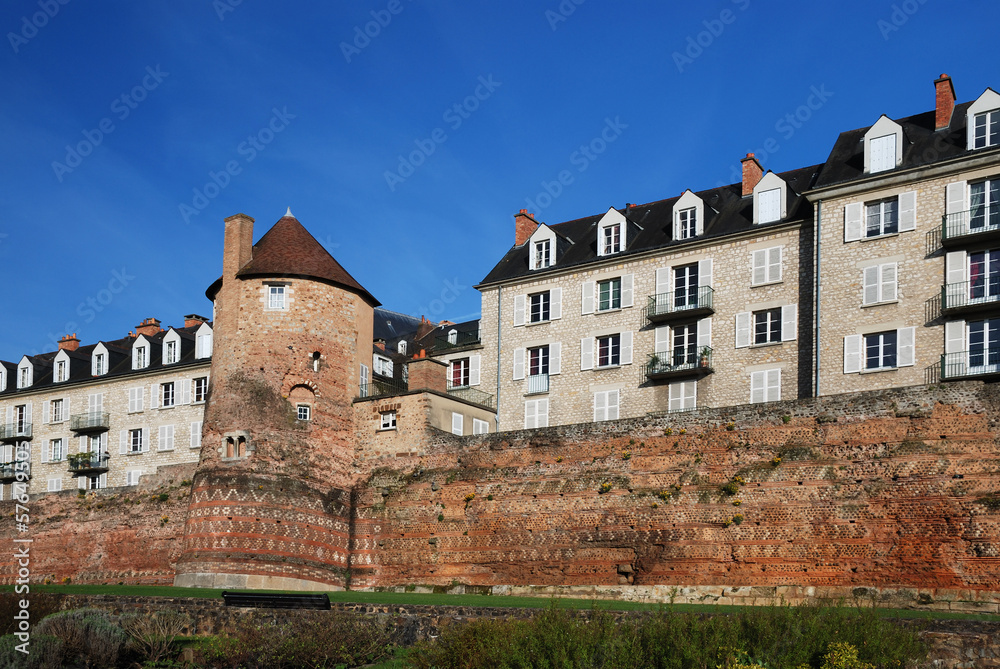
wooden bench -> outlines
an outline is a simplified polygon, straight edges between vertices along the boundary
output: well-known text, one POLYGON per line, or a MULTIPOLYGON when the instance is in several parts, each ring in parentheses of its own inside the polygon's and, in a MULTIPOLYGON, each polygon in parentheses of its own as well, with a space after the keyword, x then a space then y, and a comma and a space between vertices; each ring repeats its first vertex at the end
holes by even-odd
POLYGON ((223 591, 222 596, 226 606, 257 608, 304 609, 331 610, 330 602, 327 594, 283 593, 256 593, 223 591))

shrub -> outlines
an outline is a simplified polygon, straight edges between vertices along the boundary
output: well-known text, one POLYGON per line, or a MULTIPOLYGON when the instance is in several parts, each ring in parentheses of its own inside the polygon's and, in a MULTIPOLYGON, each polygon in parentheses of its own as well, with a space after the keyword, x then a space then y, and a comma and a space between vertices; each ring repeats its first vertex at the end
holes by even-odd
POLYGON ((744 516, 741 514, 736 514, 731 518, 733 524, 740 525, 744 520, 744 516))
POLYGON ((128 638, 124 631, 115 624, 106 612, 96 609, 78 609, 53 614, 42 620, 35 628, 36 634, 54 636, 62 642, 63 659, 64 663, 71 664, 82 661, 86 666, 105 667, 115 667, 124 655, 128 638))
POLYGON ((30 638, 29 654, 26 655, 16 650, 16 646, 22 643, 19 639, 12 634, 0 637, 0 669, 47 669, 62 666, 63 644, 58 638, 33 632, 30 638))
POLYGON ((734 495, 739 492, 739 485, 734 481, 730 481, 720 487, 720 492, 726 495, 734 495))
POLYGON ((175 638, 183 633, 191 624, 191 620, 187 615, 171 610, 162 610, 151 615, 132 613, 121 616, 119 624, 131 640, 132 646, 142 652, 148 661, 156 662, 176 656, 175 638))
POLYGON ((608 492, 612 489, 612 483, 606 482, 601 484, 598 490, 599 494, 604 494, 608 492))

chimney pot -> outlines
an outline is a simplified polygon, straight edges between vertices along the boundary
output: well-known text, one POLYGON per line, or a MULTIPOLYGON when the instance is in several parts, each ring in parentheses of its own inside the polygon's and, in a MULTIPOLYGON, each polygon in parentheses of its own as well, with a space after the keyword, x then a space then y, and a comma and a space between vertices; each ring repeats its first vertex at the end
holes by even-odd
POLYGON ((75 332, 71 335, 67 334, 60 339, 58 343, 58 348, 61 350, 76 351, 79 347, 80 341, 77 337, 75 332))
POLYGON ((942 73, 940 77, 935 81, 936 100, 935 119, 935 130, 940 130, 946 128, 950 125, 953 112, 955 105, 956 97, 953 82, 949 75, 942 73))
POLYGON ((161 332, 160 321, 152 317, 145 319, 136 327, 136 333, 148 336, 153 336, 161 332))
POLYGON ((742 166, 742 195, 747 196, 753 193, 753 189, 759 182, 763 176, 763 170, 760 164, 755 157, 754 153, 747 153, 745 158, 741 160, 742 166))

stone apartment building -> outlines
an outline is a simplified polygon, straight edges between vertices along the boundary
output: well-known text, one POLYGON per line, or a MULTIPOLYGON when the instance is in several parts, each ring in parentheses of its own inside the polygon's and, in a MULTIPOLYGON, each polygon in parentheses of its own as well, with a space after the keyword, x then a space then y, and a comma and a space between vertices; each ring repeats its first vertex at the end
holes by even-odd
POLYGON ((903 119, 880 118, 871 127, 841 133, 825 163, 778 174, 764 174, 752 154, 743 159, 743 183, 635 206, 550 226, 540 223, 524 210, 515 216, 515 244, 477 287, 482 294, 480 385, 496 391, 499 429, 508 430, 640 416, 649 414, 897 387, 962 378, 991 378, 1000 368, 1000 260, 1000 110, 1000 95, 989 89, 973 102, 957 105, 952 79, 944 74, 935 83, 935 110, 903 119))

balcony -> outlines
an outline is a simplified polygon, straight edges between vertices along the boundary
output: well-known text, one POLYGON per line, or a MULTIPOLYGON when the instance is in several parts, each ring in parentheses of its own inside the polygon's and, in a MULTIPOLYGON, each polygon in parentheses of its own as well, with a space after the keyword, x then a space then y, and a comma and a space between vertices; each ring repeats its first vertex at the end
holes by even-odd
POLYGON ((943 219, 941 233, 941 244, 946 248, 954 247, 971 243, 1000 240, 1000 209, 994 206, 988 210, 983 205, 969 210, 945 215, 943 219))
POLYGON ((0 425, 0 443, 6 443, 32 439, 32 423, 19 422, 5 425, 0 425))
POLYGON ((696 296, 693 291, 661 293, 649 296, 645 316, 650 322, 659 323, 683 318, 700 317, 714 313, 713 302, 714 290, 708 286, 698 286, 696 296))
POLYGON ((647 360, 645 373, 647 378, 651 380, 658 380, 684 378, 700 378, 714 371, 712 364, 713 352, 711 348, 705 346, 700 353, 691 350, 677 352, 673 351, 659 352, 649 355, 647 360))
POLYGON ((984 380, 993 380, 1000 379, 1000 350, 985 350, 981 349, 976 351, 967 351, 952 353, 946 353, 941 356, 940 377, 942 381, 974 378, 984 380))
POLYGON ((25 472, 21 479, 31 478, 30 467, 30 463, 26 461, 11 461, 13 462, 0 463, 0 484, 11 483, 17 481, 19 472, 25 472))
POLYGON ((449 380, 447 386, 447 390, 448 394, 460 399, 473 403, 493 411, 496 409, 494 396, 490 394, 471 387, 466 385, 455 385, 449 380))
POLYGON ((481 344, 481 338, 479 332, 457 332, 453 335, 435 337, 435 350, 443 350, 481 344))
POLYGON ((549 391, 549 374, 537 374, 535 375, 526 376, 526 382, 525 395, 548 393, 549 391))
POLYGON ((376 380, 367 384, 360 384, 359 393, 356 399, 369 399, 404 394, 408 391, 408 383, 399 379, 387 379, 383 380, 376 380))
POLYGON ((75 432, 82 433, 98 433, 107 431, 109 428, 110 413, 105 413, 95 412, 91 413, 72 415, 70 419, 70 429, 75 432))
POLYGON ((108 463, 110 456, 108 452, 94 452, 92 453, 86 453, 72 454, 67 457, 70 472, 75 476, 90 475, 103 473, 107 472, 109 468, 108 463))
MULTIPOLYGON (((943 315, 968 314, 1000 310, 1000 281, 994 280, 987 281, 965 282, 947 284, 942 286, 941 295, 941 307, 943 315)), ((991 277, 992 280, 999 277, 991 277)))

